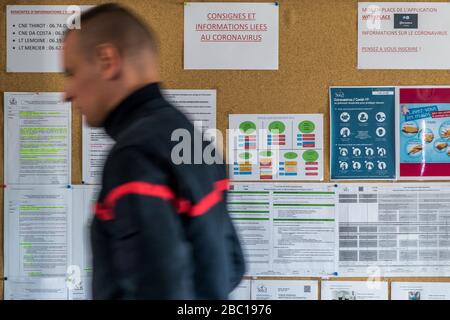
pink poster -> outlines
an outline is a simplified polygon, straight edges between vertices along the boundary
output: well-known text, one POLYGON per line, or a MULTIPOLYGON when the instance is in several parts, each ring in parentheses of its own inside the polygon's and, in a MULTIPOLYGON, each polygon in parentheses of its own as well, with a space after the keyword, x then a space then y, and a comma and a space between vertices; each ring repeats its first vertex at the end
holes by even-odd
POLYGON ((450 87, 404 87, 399 89, 399 106, 398 110, 399 120, 399 179, 427 179, 431 180, 446 179, 450 179, 450 87))

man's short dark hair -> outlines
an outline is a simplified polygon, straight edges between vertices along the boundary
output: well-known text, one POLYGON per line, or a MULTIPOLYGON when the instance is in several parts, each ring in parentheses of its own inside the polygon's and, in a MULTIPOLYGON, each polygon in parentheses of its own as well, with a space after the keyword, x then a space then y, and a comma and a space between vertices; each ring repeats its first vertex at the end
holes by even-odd
POLYGON ((157 51, 156 39, 151 29, 135 15, 127 9, 115 3, 107 3, 92 8, 82 13, 80 17, 81 27, 79 31, 82 50, 88 54, 92 54, 96 46, 103 43, 111 43, 115 45, 121 54, 134 54, 146 50, 157 51))

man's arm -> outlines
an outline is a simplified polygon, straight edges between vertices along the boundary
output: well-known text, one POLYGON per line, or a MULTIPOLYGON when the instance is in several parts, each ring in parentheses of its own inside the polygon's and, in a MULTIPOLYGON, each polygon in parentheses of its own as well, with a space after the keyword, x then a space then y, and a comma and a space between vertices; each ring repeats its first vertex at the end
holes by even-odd
POLYGON ((198 299, 228 299, 228 295, 240 282, 245 271, 245 267, 244 260, 240 244, 231 221, 227 213, 225 203, 219 203, 203 215, 198 217, 184 217, 187 225, 189 241, 192 242, 193 253, 195 261, 195 291, 198 299))
POLYGON ((225 171, 220 165, 190 165, 177 167, 177 179, 182 182, 183 187, 181 191, 188 200, 180 211, 186 230, 187 236, 192 245, 193 254, 195 261, 195 292, 198 299, 227 299, 230 292, 237 286, 245 272, 245 265, 242 250, 236 233, 227 209, 226 194, 229 184, 225 171))

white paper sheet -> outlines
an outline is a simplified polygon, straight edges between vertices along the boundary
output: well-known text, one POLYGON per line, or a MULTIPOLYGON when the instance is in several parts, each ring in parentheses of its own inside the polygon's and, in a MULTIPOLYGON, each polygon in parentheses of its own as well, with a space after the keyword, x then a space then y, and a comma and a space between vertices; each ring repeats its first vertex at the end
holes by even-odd
POLYGON ((337 270, 336 261, 336 248, 337 226, 334 207, 335 199, 334 185, 326 184, 293 184, 251 183, 233 182, 228 198, 228 208, 240 238, 247 264, 247 275, 285 275, 308 276, 322 276, 334 274, 337 270))
POLYGON ((202 129, 203 132, 210 129, 216 129, 216 105, 217 103, 216 90, 198 90, 176 89, 166 89, 161 91, 165 98, 187 116, 197 127, 202 129))
POLYGON ((184 69, 263 69, 278 70, 278 43, 279 5, 273 2, 269 3, 195 3, 189 2, 184 5, 184 69))
MULTIPOLYGON (((216 129, 216 90, 197 90, 175 89, 167 89, 161 91, 165 98, 187 116, 197 127, 205 132, 205 136, 211 136, 210 129, 216 129)), ((114 142, 106 133, 103 128, 95 128, 89 127, 83 120, 82 137, 82 167, 83 183, 88 184, 100 184, 103 170, 103 165, 110 150, 113 146, 114 142)))
POLYGON ((64 277, 56 277, 34 278, 27 277, 19 278, 9 278, 5 281, 4 290, 4 299, 7 300, 67 300, 68 296, 65 279, 64 277))
POLYGON ((421 184, 412 184, 399 183, 395 184, 340 184, 338 188, 338 201, 337 210, 339 218, 339 276, 381 277, 386 276, 448 276, 450 272, 450 185, 433 183, 421 184))
POLYGON ((33 5, 7 5, 6 8, 7 23, 7 64, 6 68, 7 72, 62 72, 61 57, 63 46, 63 34, 67 27, 79 25, 79 13, 93 6, 33 5))
POLYGON ((47 185, 53 184, 64 185, 70 184, 71 178, 71 104, 62 101, 63 97, 61 93, 44 93, 6 92, 4 96, 4 109, 5 121, 4 128, 5 142, 4 146, 5 158, 5 184, 24 184, 47 185))
POLYGON ((448 17, 450 13, 450 3, 424 2, 358 2, 358 69, 450 69, 450 62, 448 58, 450 54, 450 21, 448 17))
POLYGON ((323 180, 323 114, 318 114, 231 114, 229 118, 228 159, 230 166, 230 178, 236 180, 323 180))
POLYGON ((391 300, 450 300, 450 283, 428 282, 391 282, 391 300))
POLYGON ((5 262, 5 299, 71 299, 91 299, 91 286, 92 268, 89 229, 93 203, 96 199, 99 187, 93 186, 55 187, 47 186, 16 185, 5 188, 5 229, 4 240, 5 262))
POLYGON ((94 205, 97 200, 100 190, 100 186, 86 186, 72 186, 73 193, 72 228, 72 251, 70 264, 80 271, 80 279, 75 279, 72 286, 69 291, 69 299, 74 300, 86 300, 92 298, 91 286, 92 278, 92 257, 90 233, 90 227, 93 216, 93 209, 94 205))
POLYGON ((103 128, 95 128, 88 126, 84 118, 83 117, 82 136, 82 180, 84 184, 100 184, 101 182, 104 164, 108 154, 115 142, 108 135, 103 128))
POLYGON ((318 281, 308 280, 253 280, 252 283, 251 296, 251 300, 318 300, 318 281))
POLYGON ((69 260, 71 244, 71 190, 65 187, 25 186, 8 186, 5 191, 4 211, 5 215, 5 231, 4 240, 5 268, 4 273, 8 280, 5 283, 5 299, 29 299, 50 298, 67 299, 67 292, 64 281, 69 260), (62 282, 56 278, 63 278, 62 282))
POLYGON ((230 294, 229 299, 232 300, 250 300, 251 298, 251 280, 247 279, 245 279, 241 281, 241 282, 230 294))
POLYGON ((321 300, 388 300, 388 282, 376 281, 321 281, 321 300))

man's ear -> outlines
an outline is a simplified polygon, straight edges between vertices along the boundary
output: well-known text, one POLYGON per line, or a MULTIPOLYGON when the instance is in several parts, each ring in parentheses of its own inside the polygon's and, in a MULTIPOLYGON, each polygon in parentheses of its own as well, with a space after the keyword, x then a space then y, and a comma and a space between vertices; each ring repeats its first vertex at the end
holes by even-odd
POLYGON ((123 61, 118 49, 115 45, 108 43, 104 43, 106 44, 101 44, 96 47, 96 60, 100 67, 100 71, 103 79, 106 80, 112 80, 118 77, 121 71, 123 61))

